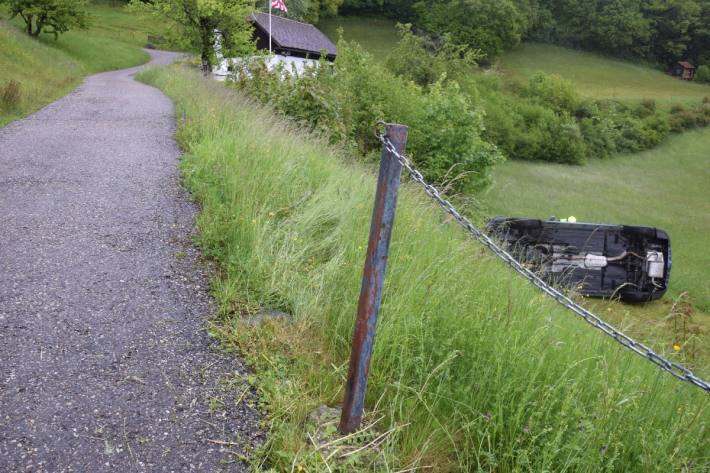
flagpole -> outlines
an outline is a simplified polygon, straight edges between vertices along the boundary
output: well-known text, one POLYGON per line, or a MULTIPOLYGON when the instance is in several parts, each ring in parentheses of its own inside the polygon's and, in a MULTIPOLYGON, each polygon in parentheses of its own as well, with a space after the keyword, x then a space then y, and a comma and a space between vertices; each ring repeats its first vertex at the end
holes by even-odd
POLYGON ((271 56, 272 52, 272 25, 271 18, 272 2, 271 0, 267 0, 269 3, 269 53, 271 56))

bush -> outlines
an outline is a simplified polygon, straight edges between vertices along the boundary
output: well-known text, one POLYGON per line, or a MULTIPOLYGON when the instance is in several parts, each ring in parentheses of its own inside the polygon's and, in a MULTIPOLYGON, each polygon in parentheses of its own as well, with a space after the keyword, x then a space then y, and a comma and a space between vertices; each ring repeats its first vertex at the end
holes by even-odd
POLYGON ((400 39, 397 45, 388 56, 386 64, 389 70, 395 74, 413 81, 422 86, 431 85, 445 75, 459 81, 469 74, 481 58, 481 52, 464 45, 457 45, 452 43, 448 35, 436 38, 413 34, 410 24, 398 24, 400 39))
POLYGON ((695 80, 702 83, 710 83, 710 66, 708 65, 703 65, 699 66, 696 73, 695 80))
POLYGON ((445 84, 443 80, 433 84, 424 101, 423 111, 418 122, 412 123, 412 128, 422 131, 413 134, 410 145, 419 166, 425 169, 429 178, 457 190, 474 191, 482 189, 490 183, 490 171, 494 165, 502 160, 502 156, 495 146, 485 141, 481 136, 484 130, 481 112, 473 108, 467 97, 461 93, 457 83, 445 84))
POLYGON ((559 114, 542 104, 530 99, 513 97, 502 94, 485 96, 487 114, 485 135, 512 159, 544 161, 573 164, 582 164, 585 160, 588 151, 579 128, 574 118, 567 114, 559 114))
POLYGON ((569 81, 555 74, 547 74, 539 72, 531 77, 527 85, 522 91, 522 95, 536 100, 551 107, 558 112, 574 113, 581 100, 574 88, 573 84, 569 81))
POLYGON ((640 102, 636 110, 636 114, 641 118, 645 118, 654 114, 655 114, 657 109, 655 100, 649 99, 645 99, 640 102))
POLYGON ((236 86, 246 90, 261 101, 270 103, 276 110, 313 130, 323 133, 333 142, 344 143, 358 150, 361 156, 378 156, 381 146, 373 133, 375 123, 379 120, 403 123, 410 126, 408 151, 427 179, 440 183, 446 180, 454 191, 474 191, 483 188, 489 181, 490 168, 503 157, 496 147, 482 140, 483 124, 482 115, 454 82, 447 82, 445 76, 426 89, 405 78, 396 76, 356 45, 341 41, 338 46, 338 61, 331 67, 325 63, 299 76, 286 74, 283 70, 268 72, 261 63, 248 65, 249 71, 238 75, 236 86))

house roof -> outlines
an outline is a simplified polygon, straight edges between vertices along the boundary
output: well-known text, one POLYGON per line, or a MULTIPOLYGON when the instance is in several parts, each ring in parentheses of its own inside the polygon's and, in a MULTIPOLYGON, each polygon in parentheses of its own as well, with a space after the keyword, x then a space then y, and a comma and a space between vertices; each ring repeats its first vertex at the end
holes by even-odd
MULTIPOLYGON (((284 18, 276 15, 272 15, 272 20, 271 32, 272 40, 277 47, 308 52, 319 53, 324 49, 330 57, 337 54, 336 46, 319 30, 314 25, 284 18)), ((268 35, 269 28, 269 15, 261 12, 256 12, 251 15, 250 19, 255 25, 258 28, 268 35)))
POLYGON ((690 63, 686 61, 678 61, 678 64, 687 69, 695 69, 695 66, 694 66, 690 63))

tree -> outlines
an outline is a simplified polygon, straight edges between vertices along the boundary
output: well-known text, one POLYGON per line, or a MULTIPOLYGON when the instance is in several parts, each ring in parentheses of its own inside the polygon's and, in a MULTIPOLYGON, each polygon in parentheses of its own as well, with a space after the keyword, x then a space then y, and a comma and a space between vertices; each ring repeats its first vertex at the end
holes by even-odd
POLYGON ((694 24, 701 20, 699 16, 701 12, 700 7, 694 0, 652 0, 644 5, 644 15, 651 20, 653 31, 651 42, 652 50, 655 59, 664 64, 670 64, 677 60, 685 58, 691 38, 690 31, 694 24))
POLYGON ((594 34, 594 47, 604 51, 626 56, 645 57, 648 53, 648 45, 651 35, 650 21, 643 16, 639 0, 611 0, 602 7, 598 14, 596 23, 591 28, 594 34))
POLYGON ((448 33, 452 42, 456 44, 465 45, 481 50, 489 62, 503 51, 519 44, 524 27, 524 22, 516 6, 509 0, 452 0, 444 2, 433 1, 429 0, 417 4, 416 8, 419 14, 421 24, 428 32, 440 34, 448 33))
POLYGON ((89 19, 86 9, 86 0, 0 0, 0 5, 7 4, 11 19, 19 15, 26 24, 26 31, 30 36, 37 37, 42 33, 53 34, 55 39, 61 34, 72 28, 78 28, 82 29, 87 27, 89 19))
POLYGON ((130 6, 132 10, 147 12, 170 22, 175 26, 174 39, 179 45, 200 51, 202 69, 205 74, 210 74, 215 63, 215 44, 218 33, 221 37, 221 52, 226 56, 242 55, 253 51, 252 28, 247 19, 254 7, 253 0, 153 0, 149 3, 138 0, 131 0, 130 6))

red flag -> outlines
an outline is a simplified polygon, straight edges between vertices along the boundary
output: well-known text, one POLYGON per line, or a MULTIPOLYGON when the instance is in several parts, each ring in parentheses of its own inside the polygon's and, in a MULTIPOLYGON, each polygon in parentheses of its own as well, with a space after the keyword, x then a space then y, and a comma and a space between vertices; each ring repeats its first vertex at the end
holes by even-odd
POLYGON ((284 0, 272 0, 271 7, 277 9, 282 10, 282 11, 286 12, 288 11, 286 5, 285 6, 284 0))

